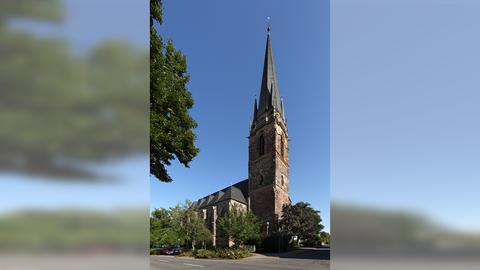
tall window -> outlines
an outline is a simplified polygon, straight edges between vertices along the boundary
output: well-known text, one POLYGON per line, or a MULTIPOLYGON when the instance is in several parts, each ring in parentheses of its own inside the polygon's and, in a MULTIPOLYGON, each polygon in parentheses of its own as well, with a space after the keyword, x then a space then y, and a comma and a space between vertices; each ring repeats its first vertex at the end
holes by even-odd
POLYGON ((260 185, 263 185, 264 183, 264 179, 263 175, 260 175, 260 185))
POLYGON ((280 140, 281 140, 280 144, 281 150, 281 155, 283 159, 284 157, 284 139, 282 134, 280 140))
POLYGON ((264 146, 265 148, 264 144, 265 144, 264 140, 264 136, 262 134, 259 139, 259 154, 260 156, 264 154, 264 149, 265 151, 264 146))

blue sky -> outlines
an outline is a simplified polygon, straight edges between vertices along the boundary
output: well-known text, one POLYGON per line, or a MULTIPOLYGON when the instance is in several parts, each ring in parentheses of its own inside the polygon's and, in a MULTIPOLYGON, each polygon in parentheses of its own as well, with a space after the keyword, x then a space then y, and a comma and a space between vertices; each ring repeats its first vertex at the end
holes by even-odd
POLYGON ((195 200, 248 177, 248 144, 249 120, 252 115, 254 96, 259 94, 266 37, 267 16, 271 17, 271 36, 279 83, 280 93, 284 97, 285 110, 289 125, 290 147, 290 194, 293 202, 306 201, 321 212, 323 223, 329 232, 329 205, 330 201, 329 160, 329 1, 191 1, 177 0, 164 2, 164 25, 159 29, 164 38, 172 38, 175 44, 186 56, 191 79, 189 86, 195 101, 191 114, 200 125, 196 130, 200 152, 188 169, 176 163, 168 169, 175 181, 171 183, 161 183, 151 178, 151 207, 170 207, 187 199, 195 200))
MULTIPOLYGON (((94 170, 101 173, 105 180, 116 180, 108 182, 91 184, 89 182, 65 183, 61 181, 29 175, 21 175, 14 173, 0 172, 0 214, 28 208, 39 208, 48 209, 61 208, 102 209, 114 209, 118 207, 148 207, 149 199, 148 153, 139 153, 110 162, 94 165, 94 170)), ((100 1, 92 0, 79 1, 73 0, 64 0, 63 4, 65 13, 65 21, 59 24, 53 24, 36 21, 16 20, 12 25, 25 29, 42 37, 54 36, 69 43, 73 52, 82 52, 91 48, 102 41, 113 39, 133 44, 148 51, 149 41, 149 31, 148 22, 149 6, 147 1, 127 0, 104 0, 100 1)), ((144 94, 147 101, 148 89, 139 89, 139 95, 144 94)), ((145 129, 145 140, 148 140, 148 131, 145 129)))
POLYGON ((418 1, 405 0, 375 1, 338 0, 332 3, 332 91, 332 199, 384 208, 405 209, 425 214, 444 225, 460 230, 479 231, 480 217, 477 213, 479 203, 480 177, 480 167, 478 161, 480 151, 479 104, 480 96, 479 55, 480 41, 478 33, 480 2, 467 0, 453 1, 422 0, 418 1))

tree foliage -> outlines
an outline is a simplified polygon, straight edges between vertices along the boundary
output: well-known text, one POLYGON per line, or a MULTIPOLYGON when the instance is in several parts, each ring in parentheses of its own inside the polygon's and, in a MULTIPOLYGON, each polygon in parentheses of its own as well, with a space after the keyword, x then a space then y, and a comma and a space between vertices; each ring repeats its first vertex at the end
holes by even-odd
POLYGON ((328 232, 322 231, 320 234, 320 240, 322 244, 330 244, 330 234, 328 232))
POLYGON ((210 231, 206 227, 204 221, 195 210, 191 208, 191 203, 187 201, 184 205, 178 205, 174 208, 171 208, 173 221, 172 226, 176 229, 178 233, 186 242, 190 242, 193 250, 197 242, 211 240, 211 235, 210 231))
POLYGON ((194 144, 196 137, 193 131, 197 124, 188 111, 193 105, 193 98, 187 88, 189 77, 187 70, 186 57, 176 49, 171 39, 165 44, 157 31, 155 23, 162 24, 162 0, 150 0, 150 7, 151 12, 150 19, 150 173, 161 181, 168 182, 172 180, 165 167, 171 164, 171 160, 176 159, 187 168, 190 162, 198 153, 199 149, 194 144))
POLYGON ((0 81, 1 89, 0 112, 0 122, 3 128, 0 132, 0 170, 40 176, 54 180, 81 180, 98 181, 101 177, 98 172, 88 166, 82 165, 113 160, 148 150, 148 144, 145 138, 146 121, 138 121, 148 117, 146 96, 148 87, 148 52, 118 41, 103 41, 81 52, 75 52, 70 43, 60 37, 35 33, 29 26, 15 27, 10 22, 20 18, 29 21, 60 23, 66 15, 59 0, 18 0, 14 1, 0 1, 0 38, 1 42, 0 81))
POLYGON ((191 208, 191 202, 186 202, 185 204, 181 204, 169 209, 162 208, 152 211, 150 221, 151 241, 151 245, 156 244, 171 244, 179 242, 182 244, 191 243, 192 245, 192 249, 194 249, 197 242, 203 241, 207 241, 211 239, 211 233, 206 227, 202 218, 198 214, 198 213, 191 208))
POLYGON ((260 225, 255 215, 251 212, 240 211, 237 207, 232 207, 223 217, 219 218, 218 223, 219 227, 225 235, 229 237, 234 243, 235 248, 239 246, 248 240, 258 240, 260 237, 260 225))
POLYGON ((150 219, 150 245, 159 244, 171 244, 176 243, 180 240, 180 236, 178 235, 178 231, 173 228, 173 222, 170 210, 163 208, 155 209, 152 213, 150 219))
POLYGON ((297 241, 304 240, 312 240, 314 241, 316 237, 318 237, 323 227, 321 224, 321 218, 319 212, 311 207, 309 203, 299 202, 294 205, 284 205, 283 210, 282 218, 280 221, 280 227, 287 235, 292 236, 297 236, 297 241))

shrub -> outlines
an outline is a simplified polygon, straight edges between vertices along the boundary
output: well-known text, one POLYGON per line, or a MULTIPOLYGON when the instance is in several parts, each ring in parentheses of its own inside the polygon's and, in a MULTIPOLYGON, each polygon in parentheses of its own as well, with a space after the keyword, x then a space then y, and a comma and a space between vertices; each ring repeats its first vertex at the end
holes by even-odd
POLYGON ((240 249, 238 252, 238 254, 239 258, 243 258, 250 257, 252 255, 250 251, 246 249, 240 249))
POLYGON ((150 255, 161 255, 162 249, 160 248, 151 248, 150 251, 150 255))
POLYGON ((219 258, 228 259, 238 259, 245 258, 251 256, 251 254, 248 250, 244 249, 219 249, 217 252, 217 254, 219 258))
POLYGON ((195 257, 198 258, 215 258, 217 257, 217 253, 215 251, 204 249, 200 249, 196 251, 196 253, 195 257))
POLYGON ((202 249, 198 249, 194 251, 185 251, 178 255, 179 256, 192 256, 196 258, 204 258, 209 259, 213 258, 232 259, 238 259, 245 258, 251 256, 251 252, 246 249, 236 248, 227 248, 223 249, 214 250, 202 249))
POLYGON ((187 251, 184 251, 181 253, 176 256, 179 256, 194 257, 194 253, 190 250, 185 250, 187 251))

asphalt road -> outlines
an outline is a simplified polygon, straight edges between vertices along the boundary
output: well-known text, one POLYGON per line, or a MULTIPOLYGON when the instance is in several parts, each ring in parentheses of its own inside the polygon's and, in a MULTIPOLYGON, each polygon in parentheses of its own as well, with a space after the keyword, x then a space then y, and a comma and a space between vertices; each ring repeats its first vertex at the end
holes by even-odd
POLYGON ((153 270, 189 270, 193 269, 204 270, 210 269, 215 270, 246 270, 251 269, 260 270, 264 269, 287 270, 328 270, 330 263, 330 249, 302 249, 284 253, 258 254, 248 258, 237 260, 200 259, 189 258, 185 257, 177 257, 164 255, 150 256, 150 268, 153 270))

